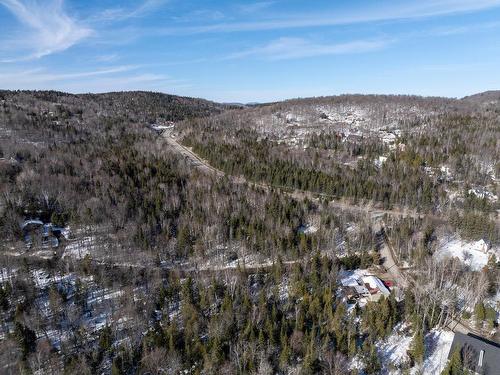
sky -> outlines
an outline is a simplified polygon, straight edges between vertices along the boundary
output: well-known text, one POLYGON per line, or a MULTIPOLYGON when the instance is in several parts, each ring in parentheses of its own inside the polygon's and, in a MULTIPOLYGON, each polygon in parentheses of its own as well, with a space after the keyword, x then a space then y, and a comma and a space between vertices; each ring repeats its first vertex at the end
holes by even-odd
POLYGON ((409 94, 460 97, 487 90, 500 89, 500 0, 256 0, 142 0, 128 1, 94 0, 0 0, 0 89, 52 89, 75 93, 139 90, 156 91, 179 95, 199 97, 222 102, 264 102, 290 98, 354 93, 409 94))

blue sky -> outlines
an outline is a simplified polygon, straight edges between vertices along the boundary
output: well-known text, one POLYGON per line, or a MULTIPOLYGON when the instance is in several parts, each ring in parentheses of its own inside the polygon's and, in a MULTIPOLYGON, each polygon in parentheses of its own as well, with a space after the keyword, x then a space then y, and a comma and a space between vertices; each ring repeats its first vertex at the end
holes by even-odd
POLYGON ((352 93, 386 93, 432 95, 458 97, 482 91, 500 88, 500 0, 409 0, 403 1, 375 0, 328 1, 282 0, 241 1, 151 0, 121 1, 99 0, 0 0, 0 89, 53 89, 78 93, 130 90, 150 90, 230 102, 270 101, 287 98, 352 93))

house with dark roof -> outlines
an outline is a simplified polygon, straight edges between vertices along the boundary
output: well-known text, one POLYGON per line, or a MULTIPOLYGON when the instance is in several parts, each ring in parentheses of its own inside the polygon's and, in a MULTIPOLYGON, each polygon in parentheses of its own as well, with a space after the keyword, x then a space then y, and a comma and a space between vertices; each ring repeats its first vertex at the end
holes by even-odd
POLYGON ((21 228, 25 242, 27 248, 31 248, 35 243, 44 248, 55 248, 59 246, 59 239, 64 229, 53 226, 51 223, 44 223, 40 220, 36 219, 30 219, 25 221, 21 224, 21 228))
POLYGON ((460 351, 460 354, 464 367, 476 374, 487 375, 500 375, 500 344, 493 342, 472 334, 455 333, 448 357, 449 360, 455 351, 460 351))

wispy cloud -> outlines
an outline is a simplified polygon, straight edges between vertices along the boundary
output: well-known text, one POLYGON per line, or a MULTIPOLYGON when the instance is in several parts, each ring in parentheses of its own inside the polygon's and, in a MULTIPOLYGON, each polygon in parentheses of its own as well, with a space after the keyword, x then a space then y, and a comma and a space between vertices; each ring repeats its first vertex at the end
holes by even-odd
POLYGON ((226 17, 226 16, 223 12, 219 10, 205 9, 197 9, 186 14, 176 15, 171 17, 173 21, 180 22, 189 22, 210 21, 220 21, 226 17))
POLYGON ((330 12, 326 11, 320 14, 295 14, 270 16, 264 20, 259 20, 244 22, 220 23, 183 27, 169 27, 152 30, 155 34, 172 35, 186 35, 208 33, 243 32, 285 29, 347 25, 361 23, 408 20, 478 11, 500 6, 500 0, 422 0, 416 3, 407 2, 402 5, 379 5, 375 8, 367 8, 362 12, 350 13, 330 12))
POLYGON ((12 69, 0 71, 0 87, 4 88, 21 89, 53 89, 76 93, 87 92, 100 92, 134 90, 143 90, 148 89, 152 90, 167 91, 189 87, 190 83, 183 80, 177 80, 165 74, 152 73, 140 71, 141 66, 128 65, 111 67, 100 69, 59 73, 55 73, 42 68, 30 69, 12 69))
POLYGON ((228 59, 236 59, 250 57, 255 57, 270 60, 275 60, 296 59, 317 56, 349 54, 368 52, 381 49, 394 41, 386 39, 380 40, 359 40, 341 43, 329 44, 320 44, 312 42, 302 38, 279 38, 265 45, 249 49, 228 56, 228 59))
POLYGON ((238 10, 243 13, 252 13, 261 11, 268 8, 273 5, 276 1, 257 1, 259 2, 255 2, 242 5, 238 6, 238 10))
POLYGON ((168 0, 145 0, 134 8, 127 8, 119 7, 106 9, 98 14, 93 18, 93 21, 122 21, 134 18, 142 17, 155 10, 161 6, 168 2, 168 0))
POLYGON ((414 35, 419 36, 448 36, 464 34, 482 32, 488 31, 500 28, 500 21, 498 22, 493 22, 469 24, 460 26, 448 27, 440 27, 414 33, 414 35))
POLYGON ((0 85, 5 84, 3 85, 10 86, 7 84, 11 82, 24 83, 41 84, 53 82, 58 82, 82 79, 86 79, 90 77, 115 75, 114 74, 132 71, 138 68, 138 66, 128 65, 123 66, 118 66, 88 71, 65 73, 50 73, 41 68, 28 70, 17 70, 0 73, 0 85))
POLYGON ((48 2, 13 0, 0 0, 0 5, 4 6, 26 27, 22 32, 20 46, 25 52, 29 51, 27 55, 8 58, 2 60, 5 62, 11 62, 35 59, 58 52, 66 50, 88 36, 92 35, 92 30, 80 24, 66 13, 63 8, 63 0, 55 0, 48 2))
POLYGON ((427 64, 419 66, 418 69, 425 71, 444 72, 448 73, 451 72, 458 72, 475 71, 489 67, 497 64, 494 62, 484 62, 482 63, 459 63, 437 64, 427 64))
POLYGON ((95 61, 99 62, 103 62, 108 63, 113 62, 119 59, 120 57, 118 54, 114 53, 110 54, 108 54, 100 55, 95 58, 95 61))

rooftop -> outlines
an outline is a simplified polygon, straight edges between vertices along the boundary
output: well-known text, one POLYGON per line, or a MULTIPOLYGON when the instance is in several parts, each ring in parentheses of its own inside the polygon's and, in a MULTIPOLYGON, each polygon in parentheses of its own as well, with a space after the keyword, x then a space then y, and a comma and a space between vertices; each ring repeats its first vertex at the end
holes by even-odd
POLYGON ((480 374, 489 375, 496 375, 500 374, 500 344, 489 341, 481 337, 471 334, 466 335, 461 333, 455 333, 455 335, 450 350, 448 358, 451 357, 455 350, 460 349, 463 363, 468 369, 480 374))

